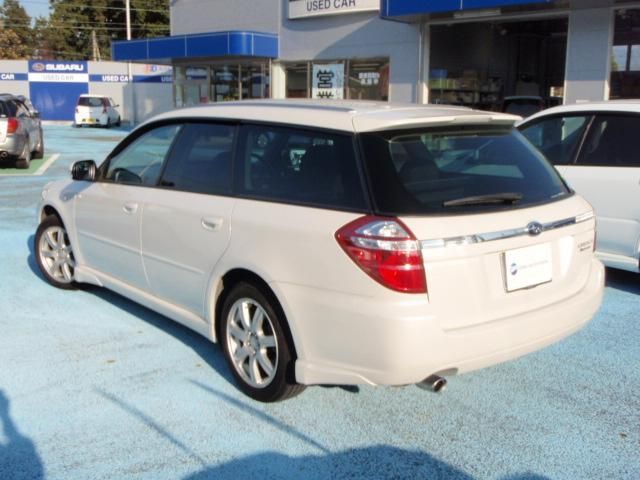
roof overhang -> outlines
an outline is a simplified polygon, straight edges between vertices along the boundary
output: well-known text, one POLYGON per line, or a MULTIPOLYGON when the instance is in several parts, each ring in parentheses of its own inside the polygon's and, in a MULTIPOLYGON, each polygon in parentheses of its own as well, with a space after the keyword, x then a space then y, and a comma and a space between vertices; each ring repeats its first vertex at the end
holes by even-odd
POLYGON ((166 64, 172 64, 177 61, 202 57, 248 57, 277 58, 279 53, 279 41, 278 36, 274 34, 248 31, 226 31, 164 37, 125 41, 117 41, 112 43, 112 58, 117 61, 127 61, 139 63, 166 64))
POLYGON ((419 21, 425 16, 430 14, 463 12, 470 17, 474 15, 474 10, 478 11, 478 16, 482 16, 481 14, 483 9, 487 9, 541 3, 551 3, 555 0, 381 0, 381 5, 380 16, 384 19, 392 20, 410 23, 419 21))

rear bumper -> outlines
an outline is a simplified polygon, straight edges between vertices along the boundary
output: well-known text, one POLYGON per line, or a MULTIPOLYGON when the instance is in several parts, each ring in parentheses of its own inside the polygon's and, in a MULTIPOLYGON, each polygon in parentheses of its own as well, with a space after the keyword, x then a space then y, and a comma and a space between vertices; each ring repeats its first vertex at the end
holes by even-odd
POLYGON ((74 120, 76 125, 83 125, 106 126, 108 122, 108 115, 104 114, 99 116, 92 116, 88 114, 85 115, 81 114, 75 114, 74 120))
POLYGON ((24 147, 25 138, 21 135, 10 135, 12 136, 7 136, 4 142, 0 143, 0 161, 5 160, 16 157, 23 153, 24 147))
POLYGON ((515 316, 455 330, 443 330, 437 317, 429 314, 429 303, 423 296, 402 296, 403 300, 393 303, 361 298, 350 298, 338 292, 319 295, 317 291, 306 290, 298 286, 279 286, 289 301, 285 309, 290 320, 299 355, 296 365, 296 380, 304 384, 371 384, 400 385, 416 383, 432 374, 446 372, 463 373, 512 359, 547 346, 577 331, 591 319, 601 305, 604 283, 604 266, 594 258, 586 284, 578 293, 560 302, 515 316))

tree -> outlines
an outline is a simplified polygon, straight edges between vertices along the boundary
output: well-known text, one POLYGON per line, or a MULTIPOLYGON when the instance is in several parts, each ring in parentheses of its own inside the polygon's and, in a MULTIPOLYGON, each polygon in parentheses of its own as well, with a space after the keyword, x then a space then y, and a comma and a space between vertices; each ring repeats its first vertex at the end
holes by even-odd
MULTIPOLYGON (((43 56, 74 60, 91 59, 93 50, 92 37, 94 31, 102 59, 109 59, 111 54, 111 41, 126 39, 126 25, 125 2, 121 0, 95 0, 83 4, 78 0, 50 0, 51 15, 46 24, 39 25, 38 34, 39 46, 43 56)), ((131 11, 132 38, 142 38, 167 35, 169 31, 169 0, 131 0, 131 11)))
POLYGON ((23 59, 30 56, 30 48, 20 42, 20 38, 14 30, 2 28, 0 31, 0 46, 1 58, 10 60, 17 59, 23 59))
POLYGON ((15 59, 27 58, 31 56, 34 44, 33 39, 33 31, 31 25, 31 18, 17 0, 5 0, 1 8, 0 6, 0 23, 2 26, 1 34, 3 43, 0 52, 1 57, 6 59, 10 58, 15 59), (14 45, 9 45, 10 41, 18 42, 14 45))

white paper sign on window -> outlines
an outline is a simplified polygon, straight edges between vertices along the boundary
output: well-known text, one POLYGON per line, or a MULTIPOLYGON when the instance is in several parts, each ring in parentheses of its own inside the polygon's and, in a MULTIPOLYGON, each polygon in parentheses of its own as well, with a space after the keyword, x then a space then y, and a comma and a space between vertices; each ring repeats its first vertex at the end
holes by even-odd
POLYGON ((312 98, 329 99, 344 99, 344 64, 340 63, 338 64, 314 64, 312 73, 313 77, 312 82, 312 98))

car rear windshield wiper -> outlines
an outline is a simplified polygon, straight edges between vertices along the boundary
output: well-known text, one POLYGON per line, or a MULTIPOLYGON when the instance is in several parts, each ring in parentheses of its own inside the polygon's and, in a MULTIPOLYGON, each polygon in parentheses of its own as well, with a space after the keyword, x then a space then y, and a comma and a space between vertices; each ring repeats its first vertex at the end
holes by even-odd
POLYGON ((502 193, 499 193, 483 195, 471 196, 447 201, 443 203, 443 207, 450 207, 472 205, 497 204, 512 204, 516 203, 522 199, 523 195, 519 193, 509 192, 502 193))

